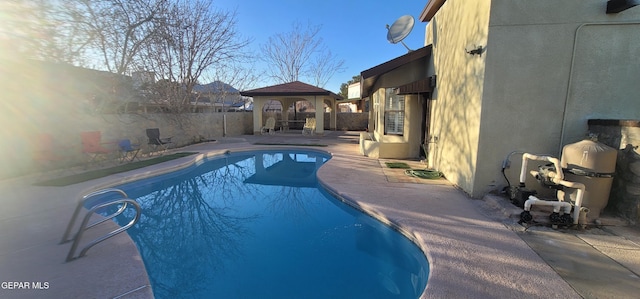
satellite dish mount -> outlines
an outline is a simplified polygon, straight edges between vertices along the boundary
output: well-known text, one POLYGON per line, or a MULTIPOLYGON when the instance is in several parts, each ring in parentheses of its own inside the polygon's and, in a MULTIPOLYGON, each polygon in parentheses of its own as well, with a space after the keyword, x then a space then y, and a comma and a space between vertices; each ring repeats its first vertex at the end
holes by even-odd
POLYGON ((412 51, 403 41, 410 33, 413 28, 414 24, 414 18, 410 15, 405 15, 398 18, 390 27, 387 23, 386 27, 388 31, 387 39, 390 43, 395 44, 400 43, 410 52, 412 51))

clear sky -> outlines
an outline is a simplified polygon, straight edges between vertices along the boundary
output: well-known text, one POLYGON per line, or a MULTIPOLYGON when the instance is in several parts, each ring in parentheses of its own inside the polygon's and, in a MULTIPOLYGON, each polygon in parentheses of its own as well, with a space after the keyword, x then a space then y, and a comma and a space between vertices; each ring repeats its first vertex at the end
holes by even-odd
MULTIPOLYGON (((401 44, 392 44, 388 42, 386 24, 390 25, 398 18, 404 15, 412 15, 415 20, 415 25, 411 33, 403 42, 412 50, 423 47, 426 23, 419 22, 419 16, 428 0, 324 0, 320 1, 288 0, 216 0, 213 5, 224 10, 236 11, 239 31, 242 35, 253 40, 250 46, 251 50, 259 55, 260 45, 264 44, 270 36, 291 31, 292 23, 299 22, 305 29, 307 23, 322 26, 319 34, 335 56, 345 61, 345 71, 334 75, 324 88, 337 93, 341 84, 346 82, 356 75, 365 70, 407 53, 407 49, 401 44)), ((268 86, 276 82, 262 82, 268 86)), ((251 86, 252 89, 263 86, 251 86)))

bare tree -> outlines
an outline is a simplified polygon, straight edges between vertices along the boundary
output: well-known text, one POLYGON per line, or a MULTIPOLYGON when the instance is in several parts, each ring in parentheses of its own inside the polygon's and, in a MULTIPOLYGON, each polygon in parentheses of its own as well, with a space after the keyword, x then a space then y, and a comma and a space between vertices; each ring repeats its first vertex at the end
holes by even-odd
POLYGON ((28 18, 37 20, 35 32, 39 33, 32 44, 35 50, 31 56, 38 59, 55 62, 64 62, 76 65, 92 64, 93 68, 110 71, 111 76, 104 76, 102 84, 106 86, 104 95, 96 96, 95 111, 100 112, 127 110, 122 108, 129 102, 135 101, 130 78, 126 77, 138 58, 142 48, 163 24, 168 0, 37 0, 33 2, 20 0, 22 7, 32 7, 31 13, 34 17, 28 18))
POLYGON ((0 3, 0 13, 5 12, 9 19, 0 18, 0 25, 8 25, 4 28, 0 27, 0 38, 3 57, 11 57, 12 49, 6 45, 17 44, 25 57, 57 62, 66 62, 76 65, 91 63, 96 68, 108 71, 114 75, 108 76, 108 94, 102 95, 96 103, 96 111, 121 111, 124 103, 137 101, 141 98, 151 99, 174 112, 188 111, 194 96, 193 89, 202 75, 218 70, 216 77, 224 77, 219 74, 220 70, 228 70, 247 57, 243 51, 249 40, 241 38, 236 29, 236 13, 217 10, 209 0, 16 0, 15 3, 0 3), (138 95, 131 92, 131 78, 127 77, 133 71, 155 72, 155 78, 161 80, 156 84, 147 84, 146 89, 138 95))
POLYGON ((17 0, 0 3, 0 12, 6 16, 6 20, 0 20, 4 33, 2 38, 17 46, 26 57, 55 62, 66 62, 76 65, 101 62, 98 68, 120 75, 126 74, 134 62, 142 47, 164 22, 164 14, 169 0, 17 0))
POLYGON ((222 112, 228 111, 230 107, 226 104, 237 104, 239 103, 246 104, 248 99, 247 99, 239 94, 239 90, 245 90, 255 82, 258 80, 259 76, 254 72, 255 68, 251 65, 251 61, 248 57, 242 62, 226 64, 216 67, 214 71, 207 74, 204 78, 211 78, 207 81, 219 82, 223 82, 227 84, 217 84, 216 89, 211 100, 213 102, 218 102, 222 103, 222 112), (235 90, 231 90, 228 86, 232 86, 235 90))
POLYGON ((80 27, 91 41, 93 49, 100 57, 105 68, 112 73, 122 75, 128 72, 143 48, 165 23, 165 15, 168 4, 166 0, 76 0, 77 3, 73 12, 75 25, 80 27))
POLYGON ((314 57, 314 58, 311 62, 309 69, 309 73, 313 84, 319 87, 323 88, 333 76, 336 73, 344 71, 344 65, 345 61, 334 56, 331 50, 325 49, 314 57))
POLYGON ((304 32, 299 23, 294 23, 291 31, 284 33, 279 33, 269 37, 268 42, 260 47, 265 56, 263 58, 269 65, 268 71, 270 76, 277 81, 284 83, 298 81, 305 67, 309 62, 314 52, 321 44, 321 39, 317 37, 321 27, 308 25, 304 32))
POLYGON ((232 64, 244 57, 243 50, 250 40, 243 39, 236 30, 236 13, 217 10, 213 7, 211 2, 206 0, 182 1, 178 0, 173 3, 167 12, 165 25, 144 50, 144 63, 140 66, 155 73, 158 77, 178 85, 167 85, 172 88, 165 99, 173 112, 187 112, 194 94, 193 88, 201 77, 208 71, 226 64, 232 64))
POLYGON ((302 28, 300 24, 296 22, 292 26, 292 30, 285 33, 279 33, 269 37, 267 43, 261 46, 262 51, 264 54, 263 60, 269 64, 268 74, 272 78, 279 82, 286 83, 300 80, 302 78, 308 78, 318 86, 322 87, 336 72, 341 71, 344 61, 339 59, 328 50, 319 34, 321 27, 309 24, 306 28, 302 28))
POLYGON ((2 39, 2 47, 7 56, 15 57, 20 56, 27 58, 55 62, 62 62, 80 66, 85 62, 84 55, 90 40, 73 24, 74 14, 69 12, 74 10, 76 0, 60 0, 56 1, 48 0, 17 0, 12 2, 7 1, 0 3, 0 12, 4 17, 0 19, 0 35, 2 39))

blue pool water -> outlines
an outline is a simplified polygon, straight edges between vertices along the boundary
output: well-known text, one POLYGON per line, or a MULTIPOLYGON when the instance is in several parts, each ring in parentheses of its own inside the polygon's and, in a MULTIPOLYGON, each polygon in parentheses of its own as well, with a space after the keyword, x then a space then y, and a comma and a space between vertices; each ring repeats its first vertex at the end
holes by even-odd
MULTIPOLYGON (((429 266, 425 256, 413 243, 396 231, 338 200, 318 185, 316 178, 316 170, 331 157, 326 154, 310 150, 298 151, 268 151, 232 153, 208 160, 183 170, 118 187, 140 203, 143 212, 140 221, 128 231, 142 255, 156 298, 417 298, 423 292, 428 278, 429 266)), ((118 219, 125 224, 129 219, 118 219)))

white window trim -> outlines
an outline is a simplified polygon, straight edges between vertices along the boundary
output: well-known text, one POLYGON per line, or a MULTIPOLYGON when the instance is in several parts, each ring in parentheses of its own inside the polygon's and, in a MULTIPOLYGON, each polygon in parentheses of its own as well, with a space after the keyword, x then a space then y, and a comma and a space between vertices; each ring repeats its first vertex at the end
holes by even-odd
POLYGON ((404 136, 404 119, 406 114, 405 111, 405 103, 406 99, 404 95, 396 95, 393 88, 387 88, 385 94, 384 126, 384 135, 391 135, 404 136), (394 119, 392 124, 389 124, 392 115, 394 119), (394 126, 389 129, 389 125, 394 126), (401 107, 393 107, 397 105, 401 107))

